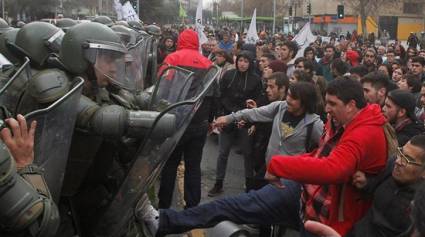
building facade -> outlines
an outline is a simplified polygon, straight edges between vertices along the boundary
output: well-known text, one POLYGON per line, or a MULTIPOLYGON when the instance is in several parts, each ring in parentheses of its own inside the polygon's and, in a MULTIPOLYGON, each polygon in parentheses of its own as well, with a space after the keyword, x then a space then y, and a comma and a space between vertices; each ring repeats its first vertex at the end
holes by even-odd
MULTIPOLYGON (((370 14, 367 18, 367 32, 373 32, 377 35, 384 30, 388 31, 392 39, 406 40, 411 32, 417 33, 425 30, 425 0, 403 0, 390 3, 384 2, 375 14, 370 14)), ((360 33, 362 32, 359 15, 348 3, 344 4, 342 0, 292 0, 291 3, 294 7, 294 14, 301 16, 306 19, 308 18, 307 11, 307 4, 311 2, 312 26, 313 30, 330 32, 343 33, 350 31, 356 30, 360 33), (337 13, 337 5, 344 5, 344 11, 345 15, 344 19, 338 19, 336 15, 337 13)), ((350 2, 348 0, 344 2, 350 2)))

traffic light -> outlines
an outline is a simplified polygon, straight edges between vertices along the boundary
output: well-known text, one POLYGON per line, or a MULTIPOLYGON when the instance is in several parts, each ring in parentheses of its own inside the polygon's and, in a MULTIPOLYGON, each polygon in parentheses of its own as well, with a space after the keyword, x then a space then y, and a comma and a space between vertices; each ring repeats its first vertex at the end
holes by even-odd
POLYGON ((289 15, 292 16, 292 6, 290 6, 289 9, 289 15))
POLYGON ((344 5, 338 5, 337 8, 337 18, 339 19, 343 19, 344 17, 344 5))
POLYGON ((308 15, 311 15, 311 3, 307 4, 307 11, 308 15))

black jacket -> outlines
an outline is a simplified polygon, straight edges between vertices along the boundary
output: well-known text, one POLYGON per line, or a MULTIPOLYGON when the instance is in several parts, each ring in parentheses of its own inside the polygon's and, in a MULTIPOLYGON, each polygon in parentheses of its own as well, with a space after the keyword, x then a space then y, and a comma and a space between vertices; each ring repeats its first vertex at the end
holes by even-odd
POLYGON ((411 225, 410 216, 410 204, 414 197, 416 190, 418 189, 422 182, 409 185, 400 185, 396 183, 391 174, 395 163, 395 158, 390 158, 388 162, 387 166, 383 172, 377 176, 373 178, 368 177, 367 191, 369 192, 373 191, 375 187, 373 204, 366 214, 353 228, 345 237, 380 237, 397 236, 408 230, 409 226, 411 225))
POLYGON ((408 124, 402 128, 400 130, 396 131, 398 143, 399 143, 399 146, 404 146, 413 136, 418 135, 424 133, 425 129, 423 124, 417 121, 415 121, 413 122, 408 124))
POLYGON ((254 66, 253 61, 249 53, 245 53, 243 51, 237 56, 236 63, 240 57, 244 57, 250 60, 250 64, 249 69, 245 72, 241 72, 236 69, 232 69, 226 72, 220 82, 220 103, 221 109, 223 114, 227 114, 238 111, 242 109, 246 108, 246 100, 252 99, 257 101, 260 97, 262 93, 262 83, 260 77, 254 73, 254 66))

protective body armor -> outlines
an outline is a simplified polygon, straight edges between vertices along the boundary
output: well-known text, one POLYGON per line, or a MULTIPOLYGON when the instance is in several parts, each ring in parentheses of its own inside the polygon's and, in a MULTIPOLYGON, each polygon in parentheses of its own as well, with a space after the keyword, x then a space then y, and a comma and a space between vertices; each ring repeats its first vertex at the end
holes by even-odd
POLYGON ((24 236, 37 237, 50 237, 54 236, 58 228, 60 219, 57 207, 51 198, 48 188, 44 180, 42 170, 34 165, 28 166, 17 172, 15 162, 8 152, 3 143, 0 146, 0 235, 6 237, 24 236))
MULTIPOLYGON (((202 99, 218 72, 215 67, 202 79, 193 84, 193 73, 176 67, 165 70, 162 77, 158 82, 149 103, 138 103, 145 97, 142 92, 145 84, 140 74, 140 63, 135 63, 143 60, 140 54, 145 52, 138 47, 140 42, 124 48, 119 37, 112 29, 97 23, 81 23, 69 29, 63 39, 59 58, 69 73, 76 75, 84 75, 85 79, 84 95, 80 98, 75 132, 73 138, 62 194, 62 199, 66 207, 62 213, 65 219, 68 213, 72 213, 73 231, 70 236, 128 236, 132 233, 139 234, 134 215, 138 200, 156 178, 169 155, 171 153, 200 104, 202 99), (149 111, 145 110, 145 105, 149 104, 149 111)), ((58 232, 58 236, 68 236, 64 232, 58 232)))

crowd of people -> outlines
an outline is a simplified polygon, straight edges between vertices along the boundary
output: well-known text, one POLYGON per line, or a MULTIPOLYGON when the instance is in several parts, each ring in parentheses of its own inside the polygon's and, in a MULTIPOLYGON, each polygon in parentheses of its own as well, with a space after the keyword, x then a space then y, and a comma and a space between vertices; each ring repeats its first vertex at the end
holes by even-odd
MULTIPOLYGON (((259 39, 256 44, 245 43, 246 35, 239 35, 228 29, 206 32, 209 40, 200 46, 197 32, 191 29, 164 29, 160 34, 158 26, 152 26, 150 32, 154 37, 161 36, 157 60, 159 73, 169 65, 193 72, 195 87, 213 65, 222 69, 181 138, 162 168, 158 193, 158 211, 153 207, 145 194, 134 214, 153 236, 184 232, 196 228, 207 228, 227 219, 238 224, 255 224, 260 226, 260 236, 270 236, 270 225, 296 229, 304 236, 425 236, 424 208, 425 148, 425 45, 414 34, 409 37, 407 50, 399 40, 391 44, 387 36, 378 41, 373 36, 365 40, 355 32, 344 37, 331 37, 329 42, 319 37, 299 54, 300 48, 290 35, 278 34, 270 36, 264 31, 259 33, 259 39), (245 193, 232 197, 225 196, 201 205, 201 169, 202 153, 208 135, 218 134, 218 154, 214 185, 208 192, 208 196, 217 197, 226 192, 225 182, 228 158, 232 147, 237 144, 244 160, 245 193), (171 208, 176 173, 181 160, 184 160, 184 211, 177 211, 171 208)), ((131 108, 118 110, 111 107, 122 101, 119 93, 126 89, 115 69, 117 59, 129 58, 127 52, 130 39, 112 23, 99 21, 76 24, 63 32, 57 27, 37 22, 12 31, 5 22, 3 39, 16 32, 16 49, 31 59, 31 66, 47 73, 53 68, 65 75, 83 76, 85 85, 83 93, 87 102, 76 123, 80 133, 88 131, 98 136, 140 139, 131 135, 132 130, 140 129, 137 122, 144 104, 123 103, 131 108), (52 29, 52 36, 35 47, 20 39, 27 37, 33 41, 36 35, 24 34, 29 28, 33 32, 42 32, 36 29, 52 29), (30 48, 43 48, 59 60, 38 60, 30 48), (108 101, 98 93, 105 90, 109 93, 108 101), (64 39, 57 45, 55 40, 61 35, 64 39), (118 119, 125 117, 136 122, 118 119), (105 125, 103 118, 111 123, 105 125), (124 122, 117 125, 114 121, 124 122), (60 68, 55 62, 61 62, 60 68)), ((0 135, 19 168, 30 166, 34 159, 35 122, 28 127, 24 117, 20 115, 15 119, 9 117, 0 135)), ((92 225, 105 226, 92 218, 112 194, 99 195, 96 190, 120 181, 112 182, 117 170, 112 156, 110 168, 101 172, 110 182, 86 183, 70 202, 77 205, 84 228, 91 232, 92 225), (94 205, 99 209, 85 209, 94 205)), ((94 164, 105 164, 108 151, 132 151, 133 143, 117 144, 106 140, 98 147, 99 153, 92 160, 94 164)), ((90 177, 91 163, 87 162, 87 167, 77 169, 81 173, 71 181, 78 183, 79 178, 90 177)), ((135 35, 142 38, 146 33, 140 27, 135 35)), ((69 159, 68 167, 80 160, 69 159)), ((85 143, 79 151, 89 148, 85 143)), ((128 23, 120 26, 132 28, 128 23)), ((128 158, 119 153, 119 158, 128 158)), ((128 161, 121 159, 126 166, 128 161)))
MULTIPOLYGON (((339 236, 420 236, 424 234, 422 221, 415 216, 420 210, 412 209, 412 202, 425 177, 425 138, 424 134, 425 104, 425 49, 419 38, 408 37, 407 48, 399 41, 364 39, 354 32, 346 37, 331 37, 329 42, 322 41, 320 36, 304 50, 303 57, 296 57, 299 48, 290 36, 279 34, 270 36, 265 32, 259 32, 259 41, 255 44, 246 44, 244 35, 239 36, 230 30, 225 29, 208 33, 208 42, 193 50, 201 48, 200 54, 222 69, 217 82, 217 89, 212 97, 208 132, 204 129, 203 138, 213 131, 218 133, 218 152, 215 183, 207 195, 213 197, 221 195, 226 189, 224 182, 230 148, 238 142, 244 159, 246 193, 233 197, 225 197, 200 205, 200 156, 196 168, 191 165, 186 167, 185 174, 196 178, 196 182, 185 183, 184 194, 187 209, 181 212, 170 209, 170 202, 157 211, 146 200, 141 218, 151 231, 158 236, 173 233, 180 233, 195 228, 211 227, 224 220, 229 220, 239 224, 257 224, 261 226, 260 236, 270 236, 270 224, 298 229, 302 235, 339 236), (197 202, 192 202, 195 193, 197 202)), ((184 41, 182 35, 167 29, 163 34, 163 42, 159 52, 165 59, 179 53, 184 41)), ((159 204, 164 198, 163 192, 159 193, 159 204)), ((192 148, 202 150, 203 144, 192 148)), ((166 177, 167 183, 175 181, 166 177)), ((421 203, 425 200, 414 200, 421 203)))

